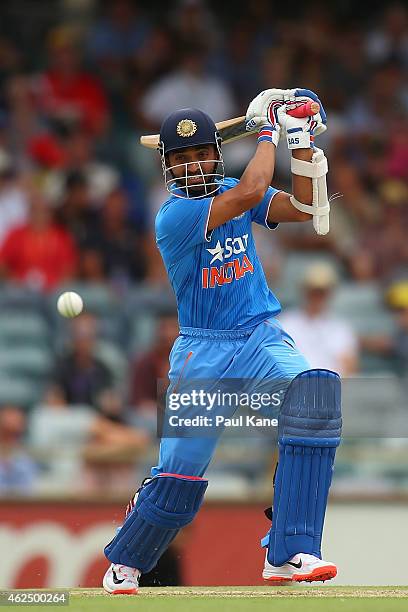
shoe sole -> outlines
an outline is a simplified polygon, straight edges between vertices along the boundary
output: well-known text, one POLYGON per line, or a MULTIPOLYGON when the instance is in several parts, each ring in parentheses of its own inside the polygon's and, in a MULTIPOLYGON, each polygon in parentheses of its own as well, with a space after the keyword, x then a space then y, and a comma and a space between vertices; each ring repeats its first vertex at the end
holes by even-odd
POLYGON ((325 566, 314 569, 310 574, 303 575, 299 574, 295 574, 292 578, 293 581, 298 582, 305 582, 324 581, 332 579, 337 575, 337 568, 333 566, 325 566))
POLYGON ((138 589, 134 588, 135 589, 118 589, 113 591, 108 589, 104 587, 104 589, 108 594, 113 595, 135 595, 138 593, 138 589))
POLYGON ((134 587, 135 588, 125 589, 117 589, 113 590, 108 587, 105 582, 105 580, 103 580, 103 587, 106 592, 111 595, 136 595, 138 592, 138 588, 134 587))
POLYGON ((274 586, 282 586, 287 585, 292 583, 292 579, 290 578, 286 578, 271 576, 273 577, 263 577, 264 580, 274 586))

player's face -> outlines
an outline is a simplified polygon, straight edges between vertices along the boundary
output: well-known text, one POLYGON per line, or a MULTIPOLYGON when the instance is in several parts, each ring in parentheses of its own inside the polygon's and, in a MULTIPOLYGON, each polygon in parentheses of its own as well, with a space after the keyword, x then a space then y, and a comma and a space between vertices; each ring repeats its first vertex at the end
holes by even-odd
POLYGON ((203 181, 208 182, 212 180, 211 176, 215 171, 216 163, 213 162, 218 158, 218 153, 215 146, 210 144, 187 148, 171 152, 168 155, 169 166, 172 167, 172 172, 175 178, 180 180, 180 185, 184 187, 186 183, 190 191, 197 192, 203 191, 203 181))

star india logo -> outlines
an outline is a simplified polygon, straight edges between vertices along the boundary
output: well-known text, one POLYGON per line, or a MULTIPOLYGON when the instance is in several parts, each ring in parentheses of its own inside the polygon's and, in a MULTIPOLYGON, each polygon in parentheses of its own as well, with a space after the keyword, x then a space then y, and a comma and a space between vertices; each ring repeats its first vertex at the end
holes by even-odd
POLYGON ((236 255, 245 252, 248 246, 248 240, 249 234, 244 235, 239 237, 227 238, 224 243, 223 247, 218 239, 216 246, 213 248, 208 248, 206 249, 212 257, 210 265, 217 261, 223 262, 225 259, 229 259, 232 255, 236 255))
POLYGON ((195 122, 190 119, 183 119, 178 123, 177 128, 177 134, 182 137, 191 137, 197 130, 197 126, 195 122))

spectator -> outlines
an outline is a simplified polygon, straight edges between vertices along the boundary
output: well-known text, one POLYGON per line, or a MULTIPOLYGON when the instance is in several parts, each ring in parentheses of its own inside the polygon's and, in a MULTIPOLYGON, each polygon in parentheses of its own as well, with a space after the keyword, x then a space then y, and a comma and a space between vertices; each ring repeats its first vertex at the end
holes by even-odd
POLYGON ((226 46, 224 53, 214 55, 211 63, 214 67, 215 72, 229 83, 240 108, 245 108, 247 104, 248 99, 255 96, 262 88, 259 82, 259 76, 258 71, 253 70, 254 62, 258 61, 257 54, 253 42, 254 29, 243 15, 241 20, 234 24, 230 36, 225 39, 224 43, 226 46))
POLYGON ((396 368, 400 376, 404 377, 408 383, 408 280, 393 283, 387 293, 387 302, 390 308, 394 311, 396 320, 396 331, 389 345, 390 356, 394 358, 396 364, 396 368))
POLYGON ((140 281, 145 277, 145 265, 144 242, 143 236, 135 230, 129 222, 129 204, 126 194, 123 190, 117 189, 109 194, 97 223, 88 231, 87 246, 100 254, 109 278, 119 282, 140 281))
POLYGON ((11 157, 6 151, 0 148, 0 248, 6 237, 10 231, 16 227, 25 223, 28 215, 28 200, 27 195, 23 188, 19 185, 13 166, 11 157))
POLYGON ((383 15, 377 27, 369 32, 366 38, 366 51, 369 61, 376 63, 380 63, 389 59, 396 58, 408 66, 408 35, 407 31, 408 23, 408 14, 406 6, 402 3, 398 2, 394 2, 390 4, 387 4, 383 15))
POLYGON ((65 26, 60 26, 51 31, 48 42, 49 68, 38 78, 36 84, 39 107, 46 117, 50 119, 62 119, 73 125, 78 126, 96 135, 102 135, 107 128, 109 115, 108 104, 104 91, 96 78, 91 74, 83 70, 78 50, 78 38, 72 28, 65 26))
POLYGON ((74 237, 78 245, 83 245, 85 242, 91 227, 97 222, 97 212, 92 207, 90 194, 89 183, 85 176, 80 172, 75 171, 66 175, 64 192, 60 207, 57 211, 57 215, 62 224, 67 228, 74 237))
POLYGON ((0 266, 3 276, 39 291, 49 291, 72 278, 76 271, 78 255, 71 235, 62 227, 54 221, 53 213, 41 192, 32 190, 30 196, 30 208, 29 219, 27 223, 11 230, 7 235, 0 252, 0 266))
POLYGON ((38 473, 37 465, 25 450, 23 444, 23 438, 26 426, 26 419, 23 410, 16 406, 4 406, 0 408, 0 495, 11 494, 22 494, 26 495, 31 493, 35 485, 38 473))
POLYGON ((91 135, 82 129, 73 129, 68 131, 60 138, 65 158, 64 166, 48 176, 46 184, 47 193, 57 205, 64 196, 64 188, 72 175, 82 176, 88 187, 89 205, 96 209, 101 207, 105 199, 113 189, 119 186, 119 174, 113 167, 96 159, 95 154, 95 142, 91 135))
MULTIPOLYGON (((7 105, 7 122, 9 146, 19 166, 24 164, 27 153, 27 149, 33 146, 38 148, 34 140, 38 135, 44 132, 44 126, 39 115, 35 99, 33 95, 32 82, 28 75, 19 73, 9 78, 6 84, 5 92, 7 105)), ((44 150, 44 143, 41 148, 44 150)), ((43 158, 44 153, 41 151, 43 158)), ((37 153, 34 149, 33 153, 37 153)))
MULTIPOLYGON (((378 158, 378 152, 382 150, 378 143, 372 130, 372 125, 374 121, 379 130, 384 130, 385 135, 390 133, 388 127, 392 118, 403 109, 407 109, 406 91, 404 79, 404 72, 397 63, 391 61, 383 65, 379 66, 371 76, 366 87, 356 92, 354 102, 348 104, 346 114, 348 134, 357 146, 357 153, 359 149, 372 151, 378 158)), ((365 163, 365 159, 360 159, 361 164, 365 163)), ((385 171, 380 167, 381 174, 385 171)))
POLYGON ((390 281, 401 271, 405 271, 408 264, 408 243, 406 239, 408 228, 408 212, 407 208, 408 196, 408 188, 404 182, 395 180, 387 180, 378 185, 382 215, 376 223, 364 224, 360 229, 358 242, 356 249, 352 252, 351 267, 353 274, 356 278, 361 278, 358 273, 361 268, 361 260, 370 259, 374 278, 380 279, 384 281, 390 281))
POLYGON ((290 86, 290 79, 292 71, 291 67, 294 60, 294 55, 293 50, 288 46, 282 46, 277 48, 270 48, 264 51, 262 60, 261 85, 261 89, 269 87, 269 83, 279 83, 279 86, 285 88, 290 86))
POLYGON ((81 249, 78 274, 78 279, 86 283, 93 284, 98 284, 102 285, 108 282, 103 254, 101 251, 91 247, 86 246, 81 249))
POLYGON ((408 178, 408 112, 403 113, 402 112, 393 117, 393 121, 390 125, 392 134, 389 139, 389 150, 387 151, 386 170, 390 178, 401 179, 406 181, 408 178))
POLYGON ((72 321, 72 345, 65 356, 60 359, 56 367, 53 378, 53 384, 56 392, 60 394, 67 404, 84 404, 100 408, 100 397, 102 392, 113 389, 113 376, 109 369, 97 356, 97 321, 92 314, 83 314, 72 321))
POLYGON ((368 235, 372 231, 377 234, 379 225, 382 221, 383 208, 377 196, 367 190, 363 174, 352 164, 339 161, 336 165, 336 171, 333 175, 331 181, 332 191, 341 193, 341 198, 332 204, 330 222, 330 234, 332 238, 334 251, 346 265, 352 277, 362 281, 372 279, 375 273, 374 254, 368 250, 364 255, 359 248, 362 234, 368 235))
POLYGON ((61 487, 61 492, 69 488, 70 491, 93 492, 104 491, 104 493, 127 492, 134 486, 135 470, 140 453, 145 451, 150 438, 142 429, 129 426, 125 421, 123 406, 116 393, 109 390, 101 393, 101 412, 97 413, 88 406, 76 406, 68 405, 60 387, 50 387, 42 405, 36 407, 31 416, 30 429, 30 444, 44 459, 47 465, 48 481, 52 483, 53 491, 61 487), (82 477, 78 480, 78 468, 82 477))
POLYGON ((393 282, 385 294, 386 302, 395 316, 395 332, 391 335, 379 335, 361 338, 361 345, 364 350, 376 354, 380 354, 390 359, 398 375, 405 379, 408 384, 408 280, 400 280, 393 282))
POLYGON ((117 392, 111 388, 107 388, 99 393, 98 400, 99 413, 93 420, 89 432, 89 438, 81 454, 83 462, 83 486, 89 492, 93 491, 128 492, 134 483, 135 475, 135 468, 142 454, 146 451, 150 441, 150 435, 141 427, 130 426, 127 422, 125 416, 125 408, 117 392))
MULTIPOLYGON (((12 31, 7 34, 2 33, 0 36, 0 106, 3 107, 5 102, 3 97, 4 93, 4 86, 7 82, 8 77, 15 74, 21 70, 23 59, 23 50, 19 48, 12 31)), ((3 30, 4 33, 7 30, 3 30)))
POLYGON ((169 16, 169 22, 174 33, 177 38, 183 45, 196 44, 196 42, 209 44, 213 49, 219 43, 222 37, 219 21, 204 0, 179 0, 176 7, 172 11, 169 16))
POLYGON ((132 97, 137 97, 141 87, 146 82, 152 82, 163 76, 165 72, 172 70, 174 66, 174 50, 173 39, 170 32, 163 26, 158 26, 151 31, 143 46, 133 58, 131 66, 136 78, 139 77, 138 81, 132 79, 130 86, 133 91, 132 97))
POLYGON ((90 57, 104 70, 118 69, 124 60, 128 60, 135 56, 149 36, 151 26, 137 3, 129 0, 116 0, 109 3, 107 12, 91 28, 88 34, 87 46, 90 57))
POLYGON ((152 86, 146 93, 142 101, 141 110, 148 124, 152 126, 159 126, 163 119, 168 113, 170 108, 174 109, 186 107, 196 107, 206 112, 216 121, 220 121, 228 117, 232 117, 234 112, 234 103, 229 88, 219 79, 206 72, 205 66, 206 58, 206 49, 198 44, 184 49, 180 59, 179 66, 177 70, 164 77, 152 86))
POLYGON ((162 314, 159 318, 157 325, 155 341, 151 348, 137 357, 131 369, 131 380, 130 403, 139 411, 149 411, 156 410, 158 397, 158 381, 167 379, 169 363, 169 353, 178 334, 179 330, 177 316, 172 312, 162 314))
POLYGON ((324 263, 318 263, 309 267, 305 274, 303 285, 303 304, 301 308, 289 310, 280 317, 283 327, 294 339, 300 351, 307 359, 311 368, 326 368, 337 372, 343 376, 351 375, 357 371, 358 364, 357 341, 353 332, 347 322, 330 315, 329 301, 337 282, 336 275, 332 267, 324 263))
POLYGON ((329 46, 330 52, 327 58, 324 77, 325 89, 325 94, 324 98, 330 106, 341 110, 345 108, 349 102, 350 93, 353 95, 360 90, 367 84, 370 75, 367 70, 364 52, 364 47, 365 41, 361 34, 360 28, 355 25, 347 24, 342 33, 342 37, 336 41, 338 43, 333 47, 331 38, 329 42, 329 46))

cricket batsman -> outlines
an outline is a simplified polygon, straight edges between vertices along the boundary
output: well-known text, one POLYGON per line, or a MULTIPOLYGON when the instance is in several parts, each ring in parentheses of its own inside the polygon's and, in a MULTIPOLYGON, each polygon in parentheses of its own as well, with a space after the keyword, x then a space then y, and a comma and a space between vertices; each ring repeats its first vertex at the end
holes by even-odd
MULTIPOLYGON (((336 565, 321 558, 322 532, 336 449, 340 442, 341 427, 340 380, 337 373, 323 369, 312 369, 276 318, 282 307, 268 286, 256 251, 251 227, 254 222, 274 231, 280 223, 312 220, 316 233, 325 234, 329 228, 329 205, 326 186, 327 160, 323 151, 314 146, 314 136, 325 130, 326 117, 322 104, 313 91, 300 89, 271 89, 261 92, 249 105, 246 116, 248 128, 258 132, 257 148, 240 179, 225 177, 220 138, 213 120, 199 109, 187 108, 171 113, 161 125, 159 146, 165 183, 170 195, 159 211, 156 220, 156 240, 177 300, 180 331, 170 354, 169 388, 175 388, 182 379, 227 379, 286 380, 287 384, 280 409, 278 436, 279 459, 275 475, 271 528, 261 543, 267 550, 262 578, 273 583, 329 580, 337 575, 336 565), (275 163, 275 152, 280 140, 286 143, 291 153, 292 195, 271 187, 275 163), (290 110, 311 100, 320 102, 320 113, 304 118, 291 117, 290 110)), ((162 437, 158 462, 137 492, 123 525, 104 551, 111 564, 104 577, 103 586, 111 594, 137 594, 139 577, 152 569, 181 528, 193 521, 202 503, 208 483, 205 472, 217 445, 217 436, 209 437, 162 437)))

